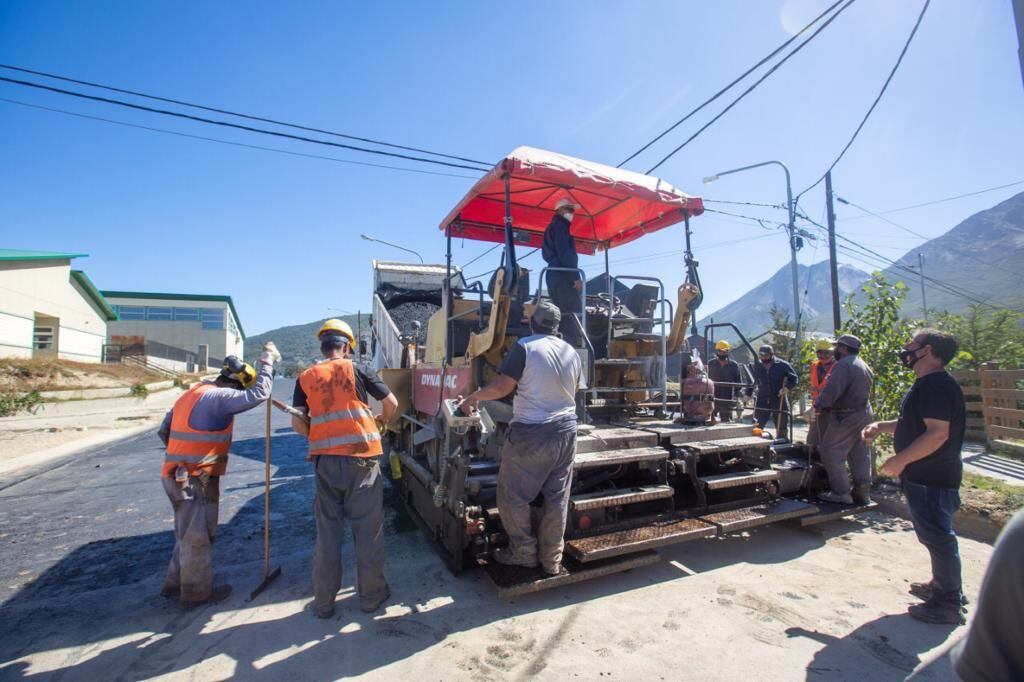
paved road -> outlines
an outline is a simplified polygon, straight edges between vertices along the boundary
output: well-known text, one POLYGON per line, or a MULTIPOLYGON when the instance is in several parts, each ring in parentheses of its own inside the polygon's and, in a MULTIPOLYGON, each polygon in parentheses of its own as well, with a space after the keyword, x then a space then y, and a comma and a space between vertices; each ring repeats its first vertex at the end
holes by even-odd
MULTIPOLYGON (((879 515, 811 533, 780 527, 665 548, 661 565, 502 603, 479 570, 452 577, 402 512, 393 492, 388 498, 388 572, 394 595, 385 612, 369 616, 360 613, 353 593, 351 553, 346 547, 346 571, 336 619, 322 622, 308 614, 312 483, 303 441, 290 430, 285 415, 273 413, 273 563, 283 565, 282 577, 253 603, 244 600, 262 576, 264 412, 261 407, 237 419, 232 459, 222 489, 221 525, 215 551, 217 573, 236 587, 227 602, 186 612, 157 595, 172 545, 170 508, 157 478, 163 449, 152 432, 0 480, 0 679, 225 679, 229 677, 300 680, 366 676, 375 679, 474 680, 538 678, 665 679, 901 679, 924 658, 962 631, 916 623, 905 616, 907 583, 927 573, 927 558, 904 522, 879 515)), ((975 593, 991 548, 966 540, 962 544, 968 592, 975 593)), ((279 381, 275 395, 289 398, 292 383, 279 381)))

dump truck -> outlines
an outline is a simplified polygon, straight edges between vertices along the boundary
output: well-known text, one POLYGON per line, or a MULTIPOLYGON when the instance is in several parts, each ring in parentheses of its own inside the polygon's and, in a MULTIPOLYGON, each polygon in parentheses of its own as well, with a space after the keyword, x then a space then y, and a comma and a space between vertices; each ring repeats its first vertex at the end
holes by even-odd
MULTIPOLYGON (((660 179, 539 149, 521 146, 502 160, 472 187, 439 226, 447 245, 444 265, 374 263, 374 337, 383 378, 399 398, 400 408, 384 439, 407 508, 453 573, 482 566, 505 598, 619 572, 659 561, 656 548, 780 522, 810 525, 860 512, 870 507, 839 507, 812 501, 827 479, 812 447, 778 438, 747 423, 712 423, 684 418, 686 395, 668 385, 668 357, 694 354, 686 345, 702 295, 696 262, 690 247, 691 221, 703 212, 703 203, 660 179), (475 415, 463 414, 456 400, 495 377, 502 359, 517 339, 530 334, 527 319, 544 292, 545 267, 535 274, 518 263, 518 250, 539 247, 557 201, 568 196, 579 207, 571 227, 579 254, 604 254, 606 291, 582 290, 580 314, 571 316, 580 333, 580 354, 587 381, 577 398, 579 425, 562 571, 553 577, 540 569, 502 565, 492 560, 492 550, 506 542, 496 501, 502 446, 513 416, 510 401, 483 401, 475 415), (672 291, 650 275, 610 272, 609 250, 680 223, 686 252, 679 269, 682 282, 672 291), (504 245, 490 282, 466 282, 452 259, 452 240, 477 240, 504 245), (429 303, 433 307, 425 324, 394 320, 397 301, 429 303)), ((726 322, 704 328, 704 338, 727 326, 756 357, 740 330, 726 322)))

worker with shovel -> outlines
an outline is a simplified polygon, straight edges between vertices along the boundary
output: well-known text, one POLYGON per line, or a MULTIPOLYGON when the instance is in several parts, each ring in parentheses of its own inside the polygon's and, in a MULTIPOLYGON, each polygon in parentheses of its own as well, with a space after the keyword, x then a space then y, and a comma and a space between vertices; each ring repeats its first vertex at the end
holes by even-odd
POLYGON ((166 447, 162 473, 163 486, 171 502, 175 519, 175 545, 161 594, 168 597, 177 597, 182 608, 221 601, 231 594, 231 585, 214 585, 212 550, 218 519, 220 477, 226 473, 235 415, 255 407, 270 397, 273 383, 273 366, 282 358, 272 341, 263 346, 257 370, 234 356, 228 356, 218 377, 198 383, 183 394, 167 414, 158 432, 166 447))
POLYGON ((752 372, 757 391, 754 418, 760 428, 764 428, 769 420, 773 420, 777 430, 777 437, 783 439, 788 438, 789 406, 788 391, 796 386, 798 379, 797 374, 789 363, 776 357, 772 346, 765 344, 759 348, 759 362, 752 365, 752 372))
POLYGON ((385 552, 383 533, 383 484, 379 463, 382 450, 380 429, 397 411, 397 400, 385 383, 370 369, 349 359, 356 340, 349 325, 341 320, 331 319, 324 322, 318 333, 323 361, 304 371, 296 382, 293 405, 302 416, 292 415, 292 425, 296 432, 307 437, 309 442, 309 458, 313 461, 316 475, 316 497, 314 503, 316 534, 313 562, 314 613, 318 618, 330 618, 335 613, 335 597, 341 586, 341 551, 344 534, 343 521, 346 517, 352 530, 356 557, 358 590, 362 612, 375 612, 391 596, 384 574, 385 552), (375 418, 368 404, 368 395, 382 402, 382 414, 375 418))

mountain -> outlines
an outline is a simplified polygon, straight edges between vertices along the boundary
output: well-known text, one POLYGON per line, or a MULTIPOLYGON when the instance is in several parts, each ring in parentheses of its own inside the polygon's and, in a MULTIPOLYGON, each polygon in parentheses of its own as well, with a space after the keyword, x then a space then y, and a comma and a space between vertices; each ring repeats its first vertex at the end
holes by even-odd
MULTIPOLYGON (((704 324, 712 320, 719 322, 733 322, 748 339, 756 336, 767 330, 770 325, 769 311, 774 305, 792 314, 792 280, 791 267, 787 264, 766 281, 755 287, 724 307, 698 320, 698 330, 702 335, 704 324)), ((832 306, 829 264, 827 260, 809 266, 799 265, 798 270, 800 286, 806 286, 807 294, 802 300, 802 324, 805 331, 832 331, 832 306)), ((868 274, 852 266, 840 264, 838 268, 840 296, 841 301, 856 290, 868 278, 868 274)), ((735 335, 719 329, 714 337, 735 340, 735 335)))
MULTIPOLYGON (((924 256, 924 272, 926 277, 958 289, 968 296, 1017 309, 1024 309, 1024 293, 1022 269, 1024 265, 1024 191, 991 208, 972 215, 944 234, 912 250, 896 261, 897 265, 917 270, 919 252, 924 256)), ((940 288, 936 283, 925 280, 925 294, 929 311, 964 312, 972 302, 963 296, 940 288)), ((891 266, 882 272, 892 281, 902 280, 909 289, 903 312, 906 316, 921 319, 922 315, 920 279, 916 274, 891 266)))
MULTIPOLYGON (((245 360, 251 363, 258 359, 263 344, 268 341, 273 341, 282 355, 281 367, 286 368, 295 363, 308 365, 321 357, 316 333, 325 320, 319 320, 310 323, 281 327, 245 339, 245 360)), ((348 323, 358 337, 359 327, 357 315, 346 315, 338 318, 348 323)), ((361 317, 363 336, 368 338, 369 315, 364 313, 361 317)))

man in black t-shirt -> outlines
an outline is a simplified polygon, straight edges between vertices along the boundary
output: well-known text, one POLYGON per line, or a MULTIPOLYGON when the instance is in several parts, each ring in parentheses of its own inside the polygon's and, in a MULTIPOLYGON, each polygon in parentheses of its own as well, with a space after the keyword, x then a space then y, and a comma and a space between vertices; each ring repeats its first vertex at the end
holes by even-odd
POLYGON ((893 434, 895 454, 882 465, 879 472, 900 478, 916 534, 931 555, 932 579, 929 583, 911 583, 910 593, 926 602, 911 606, 908 611, 912 617, 929 623, 964 624, 961 566, 957 540, 952 525, 953 514, 960 506, 959 490, 963 470, 961 454, 965 429, 965 402, 961 388, 945 368, 956 354, 959 345, 950 334, 927 328, 916 333, 900 354, 902 363, 915 372, 916 380, 902 401, 898 421, 873 422, 862 430, 863 440, 870 444, 879 433, 893 434))

